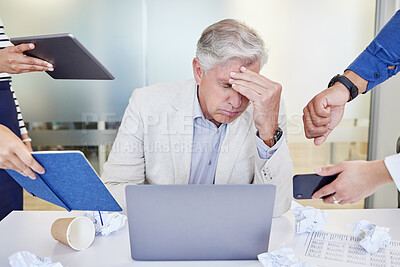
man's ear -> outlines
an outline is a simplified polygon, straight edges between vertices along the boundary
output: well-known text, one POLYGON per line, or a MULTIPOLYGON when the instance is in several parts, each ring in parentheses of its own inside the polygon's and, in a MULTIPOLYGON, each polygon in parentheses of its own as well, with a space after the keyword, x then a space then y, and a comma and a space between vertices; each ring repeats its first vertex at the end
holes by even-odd
POLYGON ((200 85, 201 85, 201 81, 203 77, 204 73, 201 65, 200 64, 198 57, 194 58, 192 63, 193 69, 194 78, 197 84, 200 85))

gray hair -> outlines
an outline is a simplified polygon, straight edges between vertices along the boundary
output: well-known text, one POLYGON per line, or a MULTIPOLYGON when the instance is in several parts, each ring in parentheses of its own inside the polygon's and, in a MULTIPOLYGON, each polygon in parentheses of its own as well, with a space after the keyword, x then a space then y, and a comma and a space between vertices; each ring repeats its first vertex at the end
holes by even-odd
POLYGON ((267 54, 264 42, 255 30, 236 20, 232 19, 225 19, 209 26, 203 32, 197 44, 197 48, 196 55, 204 71, 207 72, 217 66, 224 64, 233 59, 239 60, 244 66, 248 66, 258 61, 260 62, 260 70, 267 61, 267 54))

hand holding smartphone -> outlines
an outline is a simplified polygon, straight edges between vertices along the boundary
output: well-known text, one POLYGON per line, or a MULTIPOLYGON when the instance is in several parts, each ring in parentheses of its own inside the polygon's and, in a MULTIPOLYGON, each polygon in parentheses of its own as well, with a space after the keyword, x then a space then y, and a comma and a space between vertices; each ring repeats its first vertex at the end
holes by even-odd
MULTIPOLYGON (((293 176, 293 197, 296 199, 311 199, 313 194, 326 185, 331 183, 337 178, 338 174, 330 176, 320 176, 316 174, 302 174, 293 176)), ((325 198, 331 195, 329 195, 322 197, 325 198)))

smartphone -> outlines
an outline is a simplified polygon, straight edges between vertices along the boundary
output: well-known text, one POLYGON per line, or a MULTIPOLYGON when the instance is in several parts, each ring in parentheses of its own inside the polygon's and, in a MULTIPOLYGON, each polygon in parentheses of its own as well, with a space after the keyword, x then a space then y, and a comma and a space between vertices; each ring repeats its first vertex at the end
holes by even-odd
MULTIPOLYGON (((313 194, 326 185, 332 182, 337 178, 338 174, 330 176, 322 176, 315 174, 302 174, 293 176, 293 197, 296 199, 311 199, 313 194)), ((329 195, 322 197, 325 198, 331 195, 329 195)))

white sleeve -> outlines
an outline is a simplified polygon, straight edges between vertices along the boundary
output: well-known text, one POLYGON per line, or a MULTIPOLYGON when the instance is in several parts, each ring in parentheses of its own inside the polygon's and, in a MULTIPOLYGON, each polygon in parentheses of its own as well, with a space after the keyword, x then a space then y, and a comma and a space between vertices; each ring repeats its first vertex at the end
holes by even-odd
POLYGON ((125 187, 130 184, 134 185, 139 184, 143 184, 145 181, 145 169, 144 146, 144 126, 140 110, 141 102, 139 94, 140 90, 135 89, 132 94, 127 107, 111 151, 107 161, 104 165, 103 172, 101 178, 114 197, 125 211, 126 206, 125 193, 125 187))
POLYGON ((393 180, 396 185, 397 189, 400 190, 400 153, 398 154, 397 154, 386 157, 384 161, 387 168, 393 180))

